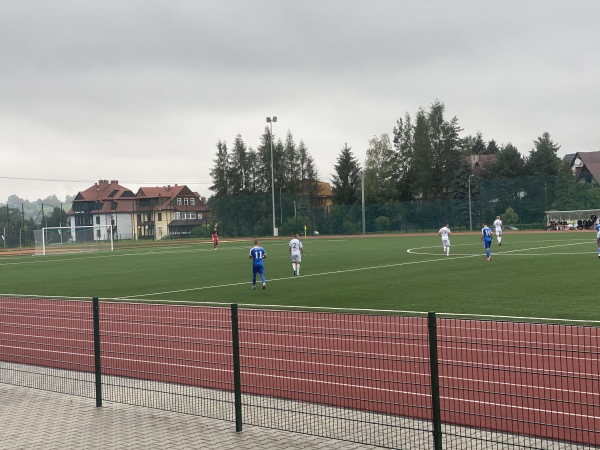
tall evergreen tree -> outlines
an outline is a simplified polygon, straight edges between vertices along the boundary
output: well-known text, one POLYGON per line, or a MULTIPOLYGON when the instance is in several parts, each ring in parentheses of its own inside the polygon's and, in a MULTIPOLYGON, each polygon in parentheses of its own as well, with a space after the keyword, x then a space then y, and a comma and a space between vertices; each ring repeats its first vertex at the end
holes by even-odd
POLYGON ((277 173, 275 161, 279 161, 281 159, 276 154, 278 150, 277 145, 274 141, 274 136, 271 135, 270 128, 267 126, 261 138, 261 144, 257 150, 257 164, 255 168, 259 176, 256 180, 256 193, 267 193, 271 191, 272 170, 276 181, 277 181, 277 173), (271 164, 271 151, 273 151, 273 167, 271 164), (273 140, 273 147, 271 150, 271 143, 273 140))
POLYGON ((229 156, 228 178, 229 190, 231 194, 235 195, 247 192, 248 188, 247 182, 248 172, 247 149, 242 137, 238 134, 235 140, 233 148, 229 156))
POLYGON ((526 168, 529 174, 536 176, 545 175, 558 175, 561 164, 561 160, 556 154, 561 147, 553 142, 548 132, 544 132, 534 143, 534 148, 532 149, 526 162, 526 168))
POLYGON ((283 158, 282 165, 284 169, 284 179, 282 180, 283 186, 286 190, 286 192, 293 193, 297 192, 300 188, 300 167, 299 162, 300 156, 293 139, 292 133, 288 131, 284 145, 283 152, 283 158))
POLYGON ((333 199, 335 204, 346 205, 356 204, 360 197, 358 192, 361 185, 361 169, 357 160, 354 156, 351 148, 345 143, 337 159, 337 163, 334 167, 336 173, 332 175, 332 183, 333 199))
POLYGON ((214 161, 215 165, 210 173, 213 180, 213 185, 208 188, 213 191, 216 197, 222 197, 227 196, 229 192, 229 188, 227 176, 229 171, 228 162, 229 164, 227 147, 226 143, 219 140, 217 144, 217 151, 216 158, 214 161))
POLYGON ((433 162, 428 119, 424 110, 420 109, 417 114, 416 119, 413 138, 413 160, 414 174, 413 191, 415 198, 430 199, 432 195, 432 191, 433 173, 432 168, 433 162))
POLYGON ((525 163, 524 159, 515 146, 508 142, 497 154, 496 160, 491 171, 492 175, 496 178, 515 178, 523 176, 525 173, 525 163))
POLYGON ((403 201, 409 201, 413 199, 412 189, 414 168, 413 165, 413 128, 410 115, 407 111, 403 120, 401 117, 397 121, 393 131, 394 154, 393 175, 396 182, 396 187, 399 199, 403 201))

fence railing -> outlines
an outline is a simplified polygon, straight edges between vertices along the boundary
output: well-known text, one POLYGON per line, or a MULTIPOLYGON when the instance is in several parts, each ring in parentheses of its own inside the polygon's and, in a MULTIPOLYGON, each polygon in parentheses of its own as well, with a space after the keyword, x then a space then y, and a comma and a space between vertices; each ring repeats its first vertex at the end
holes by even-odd
POLYGON ((256 309, 116 302, 112 301, 64 301, 20 298, 0 298, 0 382, 89 397, 100 407, 103 400, 177 411, 234 422, 238 432, 246 425, 268 427, 390 448, 540 448, 591 448, 600 444, 600 332, 594 327, 439 318, 432 313, 417 318, 386 314, 363 314, 256 309))

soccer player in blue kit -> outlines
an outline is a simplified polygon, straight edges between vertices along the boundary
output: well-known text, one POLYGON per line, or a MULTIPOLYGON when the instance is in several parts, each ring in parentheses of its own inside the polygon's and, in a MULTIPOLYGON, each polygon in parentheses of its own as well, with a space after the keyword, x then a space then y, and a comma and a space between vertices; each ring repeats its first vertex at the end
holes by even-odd
POLYGON ((480 242, 484 242, 484 247, 486 254, 486 259, 488 262, 491 261, 491 251, 490 249, 492 241, 492 231, 487 225, 484 221, 483 225, 481 237, 480 242))
POLYGON ((598 248, 598 256, 600 259, 600 222, 599 222, 595 224, 595 228, 597 235, 596 233, 598 248))
POLYGON ((254 240, 254 245, 250 251, 249 255, 249 259, 252 259, 253 274, 252 281, 252 289, 256 289, 256 282, 257 274, 259 274, 261 278, 262 282, 262 288, 266 290, 266 280, 264 274, 264 265, 263 261, 267 256, 265 251, 260 245, 258 240, 254 240))

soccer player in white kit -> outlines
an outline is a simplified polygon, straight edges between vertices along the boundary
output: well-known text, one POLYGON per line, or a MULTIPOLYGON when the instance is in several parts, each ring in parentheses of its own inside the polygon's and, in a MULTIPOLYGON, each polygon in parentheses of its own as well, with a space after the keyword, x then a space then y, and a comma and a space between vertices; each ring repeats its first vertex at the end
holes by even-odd
POLYGON ((299 239, 299 235, 295 234, 294 238, 290 241, 289 246, 289 252, 291 256, 292 262, 292 266, 294 275, 300 275, 300 270, 301 258, 304 254, 303 245, 299 239))
POLYGON ((439 231, 438 233, 441 237, 444 252, 445 252, 446 256, 450 255, 449 254, 450 248, 450 238, 451 232, 449 228, 448 223, 446 223, 439 231))
POLYGON ((493 226, 494 226, 498 244, 501 246, 503 225, 500 216, 497 216, 495 221, 493 222, 493 226))

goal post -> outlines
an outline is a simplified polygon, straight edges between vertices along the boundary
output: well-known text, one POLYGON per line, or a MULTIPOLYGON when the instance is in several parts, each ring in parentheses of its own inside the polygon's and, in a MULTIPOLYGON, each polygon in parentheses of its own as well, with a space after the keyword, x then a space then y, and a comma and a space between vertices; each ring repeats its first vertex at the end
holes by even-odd
POLYGON ((59 254, 104 251, 114 251, 114 246, 113 229, 112 225, 93 225, 91 226, 59 227, 46 227, 39 230, 34 230, 35 246, 35 255, 59 254))

